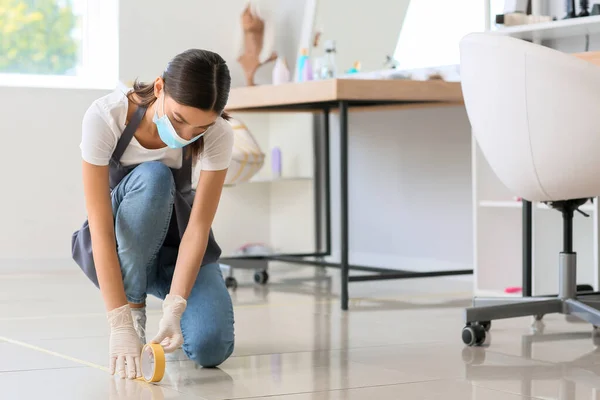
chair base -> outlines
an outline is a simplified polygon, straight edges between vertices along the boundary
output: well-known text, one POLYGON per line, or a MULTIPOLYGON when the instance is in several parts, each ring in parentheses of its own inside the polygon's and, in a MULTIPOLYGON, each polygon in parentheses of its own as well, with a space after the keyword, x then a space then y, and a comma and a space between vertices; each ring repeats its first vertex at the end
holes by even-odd
POLYGON ((600 325, 600 295, 596 293, 577 293, 576 262, 576 254, 573 250, 573 216, 576 211, 586 216, 579 208, 589 200, 586 198, 550 202, 550 206, 560 211, 563 217, 563 249, 559 257, 559 294, 555 297, 489 298, 475 298, 472 307, 465 310, 465 317, 466 325, 462 332, 462 338, 464 343, 469 346, 485 344, 486 333, 491 327, 491 321, 495 320, 530 316, 534 316, 538 322, 547 314, 562 314, 575 317, 591 324, 596 328, 600 325))
POLYGON ((474 306, 465 310, 466 325, 463 330, 462 337, 464 343, 469 346, 480 345, 484 344, 486 339, 486 333, 489 329, 493 320, 532 316, 539 322, 546 314, 556 314, 571 315, 591 324, 596 328, 600 326, 600 299, 589 296, 583 296, 570 299, 564 299, 548 297, 532 298, 474 298, 474 306))
POLYGON ((600 326, 600 295, 596 293, 577 293, 576 274, 576 252, 562 252, 559 259, 559 295, 555 297, 534 297, 474 298, 472 307, 465 310, 465 317, 466 325, 462 332, 462 338, 464 343, 469 346, 485 344, 486 332, 491 328, 491 321, 496 320, 521 317, 532 316, 539 322, 545 314, 561 314, 573 316, 591 324, 595 327, 600 326))

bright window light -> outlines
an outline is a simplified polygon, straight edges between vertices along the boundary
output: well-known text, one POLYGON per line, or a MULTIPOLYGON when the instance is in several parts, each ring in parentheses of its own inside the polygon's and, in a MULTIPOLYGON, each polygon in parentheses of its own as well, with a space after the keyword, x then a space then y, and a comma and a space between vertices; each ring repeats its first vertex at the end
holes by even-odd
POLYGON ((83 88, 114 88, 118 80, 118 0, 0 0, 0 85, 7 86, 62 87, 83 88))
POLYGON ((407 10, 394 55, 400 69, 414 69, 456 65, 460 63, 459 50, 460 39, 470 32, 485 31, 485 0, 411 0, 407 10))

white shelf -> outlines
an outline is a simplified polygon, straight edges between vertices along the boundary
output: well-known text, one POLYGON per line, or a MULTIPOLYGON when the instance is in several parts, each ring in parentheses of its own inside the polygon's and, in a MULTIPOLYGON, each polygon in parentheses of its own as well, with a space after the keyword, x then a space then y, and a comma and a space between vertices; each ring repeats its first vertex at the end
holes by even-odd
POLYGON ((480 201, 479 204, 480 207, 512 208, 522 208, 522 203, 518 201, 480 201))
POLYGON ((226 184, 225 187, 232 187, 241 185, 252 184, 268 184, 280 182, 308 181, 312 180, 312 177, 282 177, 278 178, 263 178, 251 179, 250 181, 241 183, 233 184, 226 184))
POLYGON ((542 40, 563 38, 573 36, 583 36, 587 34, 595 34, 600 33, 600 16, 585 17, 531 24, 508 27, 490 31, 492 33, 507 35, 521 39, 532 40, 542 40))
POLYGON ((278 178, 259 178, 252 180, 247 183, 271 183, 285 181, 302 181, 311 180, 314 178, 310 177, 282 177, 278 178))
MULTIPOLYGON (((499 208, 522 208, 522 202, 514 200, 516 201, 480 201, 479 204, 480 207, 499 208)), ((581 207, 580 206, 580 210, 588 212, 594 212, 594 205, 590 203, 587 203, 581 207)), ((547 210, 552 209, 545 204, 541 203, 535 203, 536 208, 543 210, 547 210)))
POLYGON ((503 290, 478 290, 474 292, 474 297, 493 297, 491 298, 500 297, 512 298, 515 297, 523 297, 522 292, 512 293, 507 293, 503 290))

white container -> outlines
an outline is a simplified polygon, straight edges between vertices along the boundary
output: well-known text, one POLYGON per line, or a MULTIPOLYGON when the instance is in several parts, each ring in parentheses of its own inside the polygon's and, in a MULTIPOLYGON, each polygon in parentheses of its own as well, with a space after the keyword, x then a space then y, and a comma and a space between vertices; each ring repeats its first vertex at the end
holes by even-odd
POLYGON ((276 85, 289 82, 291 75, 285 59, 284 57, 278 57, 275 64, 272 74, 272 84, 276 85))
POLYGON ((328 79, 337 77, 337 72, 335 56, 336 52, 336 44, 334 40, 329 40, 325 42, 324 50, 325 48, 325 55, 322 60, 321 71, 320 75, 321 79, 328 79))

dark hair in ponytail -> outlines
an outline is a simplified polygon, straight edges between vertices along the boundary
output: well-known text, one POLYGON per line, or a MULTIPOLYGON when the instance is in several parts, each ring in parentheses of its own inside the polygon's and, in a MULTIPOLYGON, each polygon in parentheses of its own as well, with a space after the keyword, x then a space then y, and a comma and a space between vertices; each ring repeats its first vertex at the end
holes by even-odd
MULTIPOLYGON (((178 103, 203 110, 215 112, 228 121, 230 116, 224 112, 229 96, 231 81, 230 72, 223 58, 216 53, 206 50, 190 49, 174 57, 169 63, 163 74, 164 86, 165 93, 178 103)), ((148 107, 156 101, 153 83, 144 83, 136 80, 133 85, 133 89, 128 94, 128 99, 138 106, 148 107)), ((190 145, 192 149, 192 156, 197 156, 203 149, 203 137, 190 145)))

